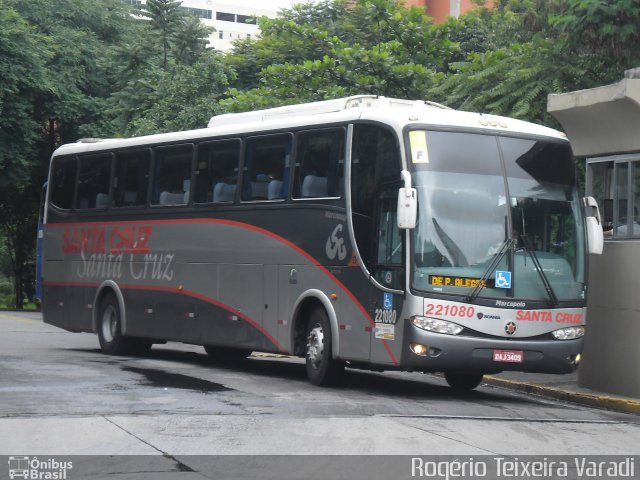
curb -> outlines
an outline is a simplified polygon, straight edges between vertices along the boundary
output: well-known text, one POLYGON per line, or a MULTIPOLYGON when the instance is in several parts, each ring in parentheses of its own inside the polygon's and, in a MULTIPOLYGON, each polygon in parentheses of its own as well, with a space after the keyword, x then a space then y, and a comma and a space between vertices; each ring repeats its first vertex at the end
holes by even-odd
POLYGON ((602 395, 588 394, 560 389, 536 384, 507 380, 488 375, 484 377, 483 382, 490 385, 521 391, 527 393, 588 406, 593 407, 611 410, 624 413, 640 414, 640 400, 602 395))

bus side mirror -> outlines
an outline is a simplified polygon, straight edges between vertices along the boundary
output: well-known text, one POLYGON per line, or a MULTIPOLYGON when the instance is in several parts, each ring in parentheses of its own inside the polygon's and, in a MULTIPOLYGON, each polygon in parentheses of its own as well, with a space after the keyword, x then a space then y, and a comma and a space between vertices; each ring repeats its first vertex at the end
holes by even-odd
POLYGON ((587 237, 588 253, 598 255, 602 254, 604 240, 603 227, 597 202, 593 197, 586 197, 583 199, 585 210, 587 237))
POLYGON ((399 189, 397 207, 397 221, 399 229, 412 229, 416 227, 417 207, 417 193, 416 189, 411 187, 411 177, 409 172, 403 169, 402 174, 402 178, 405 186, 399 189))

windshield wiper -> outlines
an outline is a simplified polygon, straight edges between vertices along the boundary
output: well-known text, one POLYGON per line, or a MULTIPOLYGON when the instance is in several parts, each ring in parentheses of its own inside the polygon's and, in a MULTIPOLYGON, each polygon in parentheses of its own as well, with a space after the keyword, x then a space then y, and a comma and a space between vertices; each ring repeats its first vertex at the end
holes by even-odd
POLYGON ((466 297, 467 301, 472 301, 476 299, 480 292, 486 285, 488 278, 493 272, 506 253, 510 251, 515 242, 514 238, 510 238, 505 240, 500 249, 496 254, 487 268, 482 275, 473 291, 466 297))
POLYGON ((523 242, 524 248, 529 254, 534 263, 534 267, 538 272, 541 279, 549 297, 551 301, 551 306, 556 306, 559 302, 557 296, 554 291, 549 281, 547 276, 544 272, 541 265, 534 248, 530 240, 525 233, 520 235, 523 242))

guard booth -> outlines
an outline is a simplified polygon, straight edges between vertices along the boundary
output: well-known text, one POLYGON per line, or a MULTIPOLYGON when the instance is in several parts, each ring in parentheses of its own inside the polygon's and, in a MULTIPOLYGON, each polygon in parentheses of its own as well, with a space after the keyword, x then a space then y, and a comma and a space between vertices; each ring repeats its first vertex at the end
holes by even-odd
POLYGON ((589 316, 585 338, 584 357, 578 373, 578 381, 581 386, 605 392, 636 397, 640 397, 640 68, 625 71, 624 78, 618 83, 592 89, 548 96, 548 111, 561 123, 569 138, 576 156, 586 158, 586 194, 595 197, 599 205, 605 232, 605 244, 602 256, 590 255, 588 308, 589 316))

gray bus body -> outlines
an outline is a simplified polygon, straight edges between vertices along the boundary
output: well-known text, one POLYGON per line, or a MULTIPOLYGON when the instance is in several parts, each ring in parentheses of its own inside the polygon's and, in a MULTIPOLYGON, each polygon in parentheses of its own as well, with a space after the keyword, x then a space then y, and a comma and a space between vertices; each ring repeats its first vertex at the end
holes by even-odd
POLYGON ((436 105, 365 96, 212 118, 206 129, 118 140, 105 140, 63 145, 52 156, 44 231, 43 312, 45 322, 76 332, 96 332, 108 340, 114 336, 145 342, 176 341, 207 346, 209 351, 264 351, 315 358, 324 354, 331 366, 447 372, 454 381, 505 370, 559 373, 574 371, 579 360, 586 320, 586 245, 582 206, 576 195, 571 155, 567 140, 557 131, 511 119, 450 110, 436 105), (416 229, 399 230, 396 221, 397 197, 402 171, 410 171, 419 203, 416 229), (326 318, 310 330, 310 318, 326 318))

